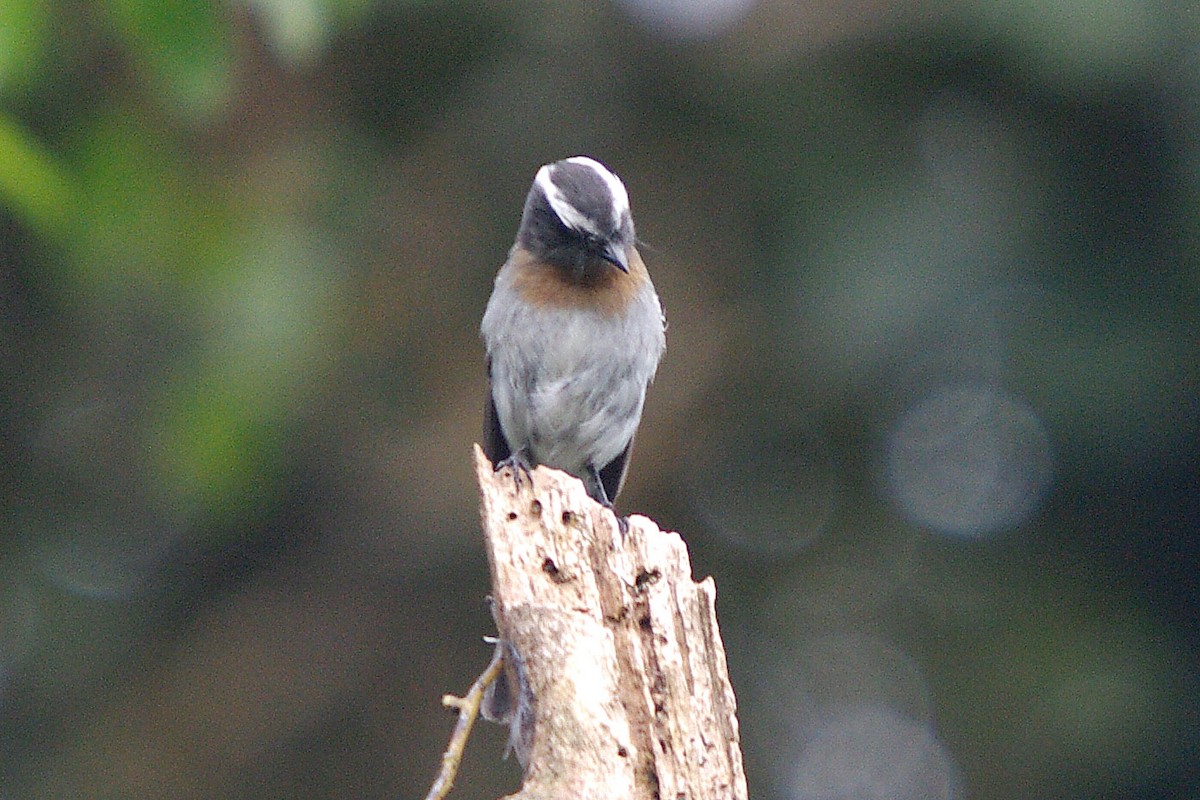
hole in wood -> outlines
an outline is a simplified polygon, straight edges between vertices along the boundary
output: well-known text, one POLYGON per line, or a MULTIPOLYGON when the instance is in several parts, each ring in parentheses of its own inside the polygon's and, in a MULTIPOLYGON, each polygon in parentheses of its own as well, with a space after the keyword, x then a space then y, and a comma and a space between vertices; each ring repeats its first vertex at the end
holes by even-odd
POLYGON ((643 589, 647 586, 657 582, 661 577, 661 572, 657 569, 649 571, 643 570, 635 577, 635 585, 639 590, 643 589))

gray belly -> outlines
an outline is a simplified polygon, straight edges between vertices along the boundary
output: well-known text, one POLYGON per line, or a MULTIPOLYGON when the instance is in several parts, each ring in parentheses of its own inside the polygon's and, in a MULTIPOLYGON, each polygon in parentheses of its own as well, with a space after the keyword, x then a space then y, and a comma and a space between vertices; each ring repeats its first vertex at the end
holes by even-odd
POLYGON ((638 305, 625 317, 618 319, 548 310, 507 329, 507 335, 491 343, 493 394, 502 431, 514 451, 527 446, 534 461, 581 476, 589 465, 600 469, 619 456, 633 436, 641 416, 646 387, 653 376, 662 350, 661 316, 655 299, 653 304, 638 305))

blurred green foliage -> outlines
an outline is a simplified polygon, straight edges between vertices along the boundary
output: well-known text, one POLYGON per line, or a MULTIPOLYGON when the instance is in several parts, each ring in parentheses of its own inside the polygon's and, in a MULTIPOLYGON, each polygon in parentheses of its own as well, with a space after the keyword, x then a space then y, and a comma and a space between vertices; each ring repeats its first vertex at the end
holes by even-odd
POLYGON ((110 0, 100 5, 131 59, 133 68, 146 80, 147 87, 185 117, 202 117, 224 105, 229 94, 233 68, 231 30, 226 18, 226 5, 205 0, 110 0))
MULTIPOLYGON (((782 0, 589 4, 291 0, 50 2, 5 0, 0 6, 0 779, 5 797, 391 797, 423 794, 451 725, 437 699, 465 687, 489 657, 477 637, 490 632, 468 448, 479 432, 484 387, 477 324, 538 164, 585 151, 623 175, 670 324, 667 359, 651 392, 629 485, 618 504, 683 532, 699 571, 714 574, 755 798, 842 797, 871 776, 892 776, 872 797, 1184 797, 1196 795, 1200 412, 1200 67, 1195 13, 1183 5, 1112 2, 807 5, 782 0)), ((503 731, 485 729, 474 743, 455 797, 492 798, 516 787, 516 766, 501 761, 503 731)))
POLYGON ((46 56, 45 51, 50 35, 51 3, 38 0, 14 0, 0 7, 0 90, 8 92, 32 82, 46 56))
POLYGON ((0 175, 8 207, 32 228, 49 238, 63 236, 76 204, 76 194, 68 177, 50 154, 13 120, 0 118, 0 164, 3 171, 0 175))

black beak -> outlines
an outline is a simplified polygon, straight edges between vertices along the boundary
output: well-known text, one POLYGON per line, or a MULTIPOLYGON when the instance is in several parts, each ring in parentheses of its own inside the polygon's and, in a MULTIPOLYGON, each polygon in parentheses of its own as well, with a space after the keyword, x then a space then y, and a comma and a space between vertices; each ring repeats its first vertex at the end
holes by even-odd
POLYGON ((628 261, 625 248, 618 244, 610 242, 604 245, 600 255, 602 259, 610 263, 625 273, 628 273, 628 261))

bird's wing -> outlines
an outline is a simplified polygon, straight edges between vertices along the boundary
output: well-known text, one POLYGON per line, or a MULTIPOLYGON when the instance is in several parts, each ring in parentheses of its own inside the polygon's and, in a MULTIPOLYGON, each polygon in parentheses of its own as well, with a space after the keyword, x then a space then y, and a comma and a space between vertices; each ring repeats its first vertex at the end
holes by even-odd
POLYGON ((630 440, 620 454, 605 466, 599 470, 599 476, 606 495, 611 501, 617 497, 624 480, 628 467, 630 456, 633 448, 634 436, 630 440))
POLYGON ((487 366, 489 379, 487 397, 485 405, 483 431, 483 449, 485 454, 494 465, 507 458, 511 455, 511 449, 502 432, 491 387, 491 362, 489 358, 487 366))

